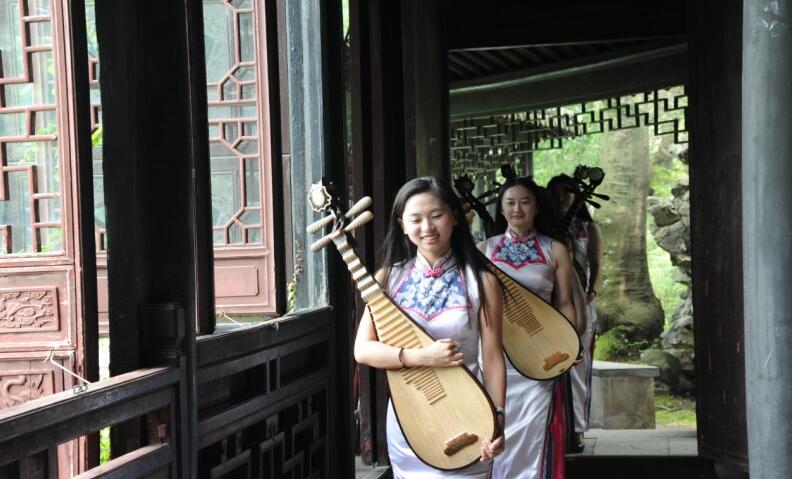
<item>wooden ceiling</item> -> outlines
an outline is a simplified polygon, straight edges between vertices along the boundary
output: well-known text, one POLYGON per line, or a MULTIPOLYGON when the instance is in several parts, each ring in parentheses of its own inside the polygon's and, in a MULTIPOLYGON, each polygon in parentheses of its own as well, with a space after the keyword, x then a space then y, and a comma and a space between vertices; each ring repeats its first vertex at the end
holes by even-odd
POLYGON ((448 59, 449 82, 453 85, 472 80, 525 70, 531 70, 556 64, 560 65, 570 63, 585 63, 586 59, 596 59, 608 54, 628 51, 634 52, 644 47, 654 49, 679 43, 676 39, 656 40, 634 40, 614 42, 506 47, 469 50, 453 50, 449 52, 448 59))
POLYGON ((572 0, 553 2, 530 0, 498 0, 486 3, 475 0, 448 0, 445 2, 449 81, 453 85, 524 70, 551 69, 553 65, 584 64, 587 57, 598 58, 622 51, 634 53, 644 47, 651 49, 685 42, 687 30, 687 0, 665 0, 661 2, 643 2, 631 0, 572 0))

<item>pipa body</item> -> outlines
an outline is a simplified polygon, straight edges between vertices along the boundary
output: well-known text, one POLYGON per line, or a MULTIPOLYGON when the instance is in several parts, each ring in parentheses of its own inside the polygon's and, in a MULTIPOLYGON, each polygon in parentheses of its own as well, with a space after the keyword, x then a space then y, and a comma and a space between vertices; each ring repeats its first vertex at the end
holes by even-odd
POLYGON ((487 259, 487 269, 497 276, 503 286, 503 345, 507 357, 517 371, 529 378, 536 380, 550 380, 562 374, 572 367, 582 348, 578 334, 575 328, 567 318, 550 304, 514 279, 487 259))
MULTIPOLYGON (((426 367, 405 368, 398 370, 386 370, 393 408, 407 442, 420 460, 433 467, 444 470, 454 470, 466 467, 480 460, 480 442, 485 438, 492 438, 496 431, 496 420, 493 405, 482 385, 464 365, 440 368, 426 367)), ((379 340, 384 343, 398 348, 420 348, 432 344, 435 340, 398 307, 369 274, 349 244, 344 233, 339 232, 332 239, 345 261, 370 312, 379 340)))

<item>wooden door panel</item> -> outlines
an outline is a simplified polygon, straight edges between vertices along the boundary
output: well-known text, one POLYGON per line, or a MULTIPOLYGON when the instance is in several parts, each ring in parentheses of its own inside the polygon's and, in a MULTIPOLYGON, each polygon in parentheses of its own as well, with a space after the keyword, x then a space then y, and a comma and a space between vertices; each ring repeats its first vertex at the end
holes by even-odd
MULTIPOLYGON (((66 9, 70 4, 64 0, 0 0, 0 74, 0 409, 73 387, 75 379, 45 360, 53 353, 55 362, 80 375, 84 369, 83 330, 79 268, 75 251, 76 218, 73 174, 76 162, 74 97, 70 95, 73 70, 67 47, 70 37, 66 9)), ((77 472, 84 450, 78 441, 70 441, 58 447, 60 477, 69 477, 77 472)))
POLYGON ((75 290, 73 268, 67 267, 59 267, 59 271, 35 268, 0 268, 0 352, 63 349, 75 350, 77 346, 77 326, 72 319, 76 314, 73 295, 75 290))
POLYGON ((268 251, 260 249, 251 249, 243 251, 215 251, 215 284, 216 310, 226 312, 254 314, 274 311, 275 301, 270 285, 274 282, 274 269, 271 255, 268 251))
POLYGON ((212 209, 215 252, 215 285, 217 310, 232 313, 249 314, 274 312, 274 269, 268 242, 272 238, 271 173, 269 143, 269 117, 264 9, 262 0, 252 1, 243 6, 217 0, 204 0, 204 20, 212 189, 212 209))

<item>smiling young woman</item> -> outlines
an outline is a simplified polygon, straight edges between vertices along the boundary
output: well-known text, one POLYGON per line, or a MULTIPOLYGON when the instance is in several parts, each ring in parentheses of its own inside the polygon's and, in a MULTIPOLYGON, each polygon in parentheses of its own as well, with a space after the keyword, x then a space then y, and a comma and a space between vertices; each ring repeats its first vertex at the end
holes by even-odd
MULTIPOLYGON (((363 313, 355 341, 355 358, 360 363, 383 369, 397 369, 423 366, 444 367, 464 365, 483 382, 485 388, 498 412, 503 411, 505 392, 505 365, 502 351, 501 328, 502 305, 499 284, 476 251, 461 205, 448 184, 431 176, 412 180, 400 189, 394 202, 387 236, 383 245, 383 264, 375 276, 392 300, 437 341, 423 348, 396 348, 379 341, 368 310, 363 313), (479 349, 483 358, 480 368, 478 358, 479 349)), ((483 438, 480 455, 481 461, 461 470, 441 471, 424 464, 409 447, 390 403, 387 418, 388 451, 395 478, 486 478, 489 474, 491 459, 504 450, 503 436, 483 438)), ((501 430, 504 425, 502 414, 498 414, 501 430)))
MULTIPOLYGON (((498 221, 505 232, 489 239, 480 246, 490 261, 512 278, 547 301, 553 303, 574 324, 576 317, 570 285, 573 273, 568 248, 551 237, 552 217, 548 217, 549 210, 543 190, 530 178, 522 177, 509 179, 500 187, 498 221)), ((563 454, 558 454, 563 448, 564 430, 551 432, 551 428, 562 422, 551 420, 559 404, 554 399, 554 392, 559 380, 537 381, 525 377, 507 361, 506 427, 505 434, 508 444, 506 451, 494 461, 492 477, 496 479, 526 479, 563 477, 563 454)))

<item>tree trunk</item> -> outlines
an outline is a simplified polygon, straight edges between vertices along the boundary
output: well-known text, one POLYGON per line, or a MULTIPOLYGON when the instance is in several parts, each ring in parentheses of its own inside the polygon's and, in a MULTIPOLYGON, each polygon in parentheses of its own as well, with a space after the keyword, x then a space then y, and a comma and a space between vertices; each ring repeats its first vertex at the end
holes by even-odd
POLYGON ((661 304, 654 294, 648 271, 646 251, 647 205, 651 176, 648 133, 644 127, 618 131, 613 131, 603 135, 601 149, 601 164, 607 175, 601 188, 602 192, 611 195, 611 201, 605 203, 595 218, 602 232, 604 254, 603 258, 602 283, 599 293, 598 306, 598 324, 601 332, 616 329, 613 333, 620 333, 613 339, 634 341, 657 338, 662 331, 663 315, 661 304))

